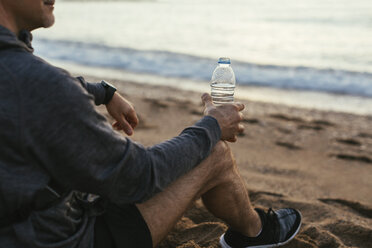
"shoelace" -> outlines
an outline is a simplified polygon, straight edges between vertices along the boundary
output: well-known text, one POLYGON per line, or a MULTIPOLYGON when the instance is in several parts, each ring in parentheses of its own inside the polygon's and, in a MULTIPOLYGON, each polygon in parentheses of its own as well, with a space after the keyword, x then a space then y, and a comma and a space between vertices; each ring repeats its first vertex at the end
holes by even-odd
POLYGON ((279 223, 277 215, 273 209, 271 208, 269 208, 267 212, 267 222, 270 223, 271 223, 271 227, 269 231, 270 232, 270 236, 276 241, 274 242, 278 242, 279 237, 280 233, 279 223))

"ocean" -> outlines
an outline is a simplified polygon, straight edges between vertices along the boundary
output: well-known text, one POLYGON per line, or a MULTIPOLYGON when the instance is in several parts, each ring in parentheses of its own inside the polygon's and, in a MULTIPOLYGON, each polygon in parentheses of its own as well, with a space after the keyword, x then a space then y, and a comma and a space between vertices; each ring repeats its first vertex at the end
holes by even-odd
POLYGON ((107 73, 112 76, 116 72, 121 77, 137 75, 138 80, 156 81, 163 80, 176 87, 206 89, 219 57, 230 57, 237 81, 237 95, 254 100, 274 101, 286 104, 366 114, 372 114, 372 1, 368 0, 303 0, 174 0, 140 1, 57 1, 55 7, 56 24, 52 28, 33 31, 35 54, 69 69, 82 68, 103 76, 107 73))

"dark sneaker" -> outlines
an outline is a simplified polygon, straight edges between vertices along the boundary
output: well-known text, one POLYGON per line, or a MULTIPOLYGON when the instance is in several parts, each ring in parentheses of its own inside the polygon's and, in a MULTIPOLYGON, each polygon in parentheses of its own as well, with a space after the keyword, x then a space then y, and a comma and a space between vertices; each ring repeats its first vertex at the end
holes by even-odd
POLYGON ((302 216, 299 211, 290 208, 282 209, 274 211, 270 208, 266 214, 262 209, 254 209, 257 211, 261 219, 262 225, 262 230, 260 234, 256 237, 248 237, 241 234, 229 228, 226 233, 220 237, 220 243, 223 248, 264 248, 275 247, 283 245, 287 243, 294 238, 300 229, 302 216))

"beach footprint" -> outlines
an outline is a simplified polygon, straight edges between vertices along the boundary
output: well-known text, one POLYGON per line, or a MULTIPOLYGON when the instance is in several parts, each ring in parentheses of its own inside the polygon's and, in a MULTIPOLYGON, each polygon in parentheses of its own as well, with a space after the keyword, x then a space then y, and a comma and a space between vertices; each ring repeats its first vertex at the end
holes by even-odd
POLYGON ((335 157, 338 159, 354 162, 359 162, 367 164, 372 164, 372 158, 369 157, 364 155, 351 154, 345 153, 338 153, 334 154, 330 154, 331 157, 335 157))
POLYGON ((170 106, 169 103, 163 100, 152 98, 145 98, 144 101, 149 103, 151 106, 151 107, 164 109, 169 107, 170 106))
POLYGON ((334 198, 336 199, 330 198, 320 198, 318 200, 326 204, 339 208, 346 210, 352 210, 352 211, 360 216, 372 219, 372 207, 370 206, 364 205, 358 202, 346 200, 344 199, 340 199, 334 198))
POLYGON ((290 150, 301 150, 302 148, 302 147, 292 142, 282 141, 277 141, 274 143, 278 146, 286 148, 290 150))
POLYGON ((346 145, 355 146, 361 146, 362 144, 361 142, 356 139, 350 138, 337 138, 335 141, 338 143, 346 145))
POLYGON ((372 134, 370 133, 362 133, 364 132, 360 133, 359 132, 358 137, 369 139, 372 139, 372 134))

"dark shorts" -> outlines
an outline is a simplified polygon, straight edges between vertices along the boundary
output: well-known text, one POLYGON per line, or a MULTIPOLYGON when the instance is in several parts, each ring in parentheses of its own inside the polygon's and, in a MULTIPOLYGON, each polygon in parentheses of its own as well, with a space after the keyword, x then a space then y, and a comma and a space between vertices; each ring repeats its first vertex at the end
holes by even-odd
POLYGON ((103 215, 97 217, 96 219, 94 241, 95 243, 94 248, 122 248, 126 247, 131 248, 152 248, 152 238, 148 227, 140 212, 135 205, 118 206, 113 204, 109 204, 106 211, 103 215))

